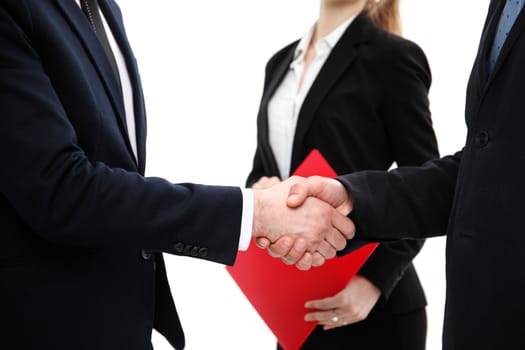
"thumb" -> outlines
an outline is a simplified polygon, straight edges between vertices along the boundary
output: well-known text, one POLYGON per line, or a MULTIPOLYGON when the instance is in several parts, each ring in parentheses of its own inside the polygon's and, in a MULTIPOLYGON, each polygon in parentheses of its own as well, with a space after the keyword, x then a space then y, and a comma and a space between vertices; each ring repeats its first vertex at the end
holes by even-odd
POLYGON ((303 204, 306 199, 311 196, 327 201, 322 194, 324 189, 322 178, 318 176, 312 176, 294 184, 290 188, 289 195, 287 201, 287 206, 291 208, 296 208, 303 204))
POLYGON ((300 182, 302 183, 296 183, 291 186, 287 200, 287 206, 291 208, 295 208, 301 206, 304 202, 310 195, 308 186, 305 185, 304 182, 300 182))
POLYGON ((308 189, 302 184, 297 184, 299 183, 292 185, 292 187, 290 187, 290 193, 288 194, 288 198, 286 201, 286 205, 291 208, 296 208, 302 205, 308 196, 308 189))

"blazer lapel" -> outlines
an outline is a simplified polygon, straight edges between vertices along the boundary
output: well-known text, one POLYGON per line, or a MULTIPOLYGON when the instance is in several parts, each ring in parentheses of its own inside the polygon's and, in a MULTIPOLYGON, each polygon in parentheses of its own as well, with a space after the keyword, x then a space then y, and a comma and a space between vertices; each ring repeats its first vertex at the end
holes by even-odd
POLYGON ((289 71, 290 65, 294 57, 294 53, 298 43, 298 41, 293 45, 291 45, 285 57, 277 66, 271 77, 267 87, 261 100, 263 105, 267 107, 269 101, 284 78, 287 72, 289 71))
POLYGON ((489 7, 488 16, 484 28, 480 42, 480 45, 476 61, 475 67, 477 67, 477 75, 480 83, 479 86, 481 90, 489 78, 488 73, 488 61, 492 44, 499 21, 500 16, 504 5, 504 1, 493 0, 489 7))
MULTIPOLYGON (((89 58, 96 69, 100 78, 104 85, 109 96, 118 119, 120 129, 124 136, 128 147, 128 151, 132 152, 127 130, 126 123, 122 92, 119 83, 115 77, 109 60, 106 55, 104 50, 86 18, 81 11, 75 1, 69 0, 55 0, 61 9, 73 29, 77 34, 83 43, 89 58)), ((107 15, 109 11, 105 11, 106 20, 113 16, 107 15)))
POLYGON ((303 141, 318 108, 320 104, 337 80, 348 68, 357 56, 356 46, 361 43, 368 40, 370 35, 370 30, 373 26, 369 18, 365 14, 360 14, 354 20, 342 36, 330 54, 310 89, 302 105, 298 118, 296 132, 294 137, 292 153, 291 169, 294 169, 302 160, 302 155, 300 151, 302 149, 303 141))
POLYGON ((258 118, 258 128, 263 135, 261 144, 265 149, 265 154, 269 155, 269 160, 272 172, 272 174, 279 174, 278 166, 269 142, 268 104, 271 98, 275 93, 280 84, 289 70, 290 65, 294 57, 295 50, 298 44, 298 40, 295 44, 290 46, 288 51, 280 62, 276 66, 275 70, 270 73, 269 81, 261 99, 261 105, 260 114, 258 118))
POLYGON ((146 141, 146 116, 145 109, 142 86, 138 71, 138 67, 128 40, 126 36, 122 19, 115 16, 118 10, 115 6, 114 2, 106 0, 98 0, 107 22, 111 29, 114 36, 125 59, 126 65, 132 86, 134 108, 135 124, 139 171, 144 174, 145 168, 145 159, 146 153, 145 149, 146 141))

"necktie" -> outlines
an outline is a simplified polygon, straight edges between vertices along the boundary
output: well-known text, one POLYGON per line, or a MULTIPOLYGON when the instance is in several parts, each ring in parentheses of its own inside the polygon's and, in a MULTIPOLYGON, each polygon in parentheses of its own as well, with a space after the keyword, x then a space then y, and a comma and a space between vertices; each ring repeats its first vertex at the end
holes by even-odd
POLYGON ((117 64, 113 53, 111 49, 101 16, 99 10, 97 0, 81 0, 81 7, 83 11, 87 17, 103 48, 109 60, 112 67, 114 73, 120 86, 120 78, 117 64))
POLYGON ((525 0, 507 0, 501 15, 496 33, 494 39, 493 45, 490 53, 489 62, 489 73, 491 73, 494 67, 500 52, 503 46, 505 41, 511 30, 511 29, 525 2, 525 0))

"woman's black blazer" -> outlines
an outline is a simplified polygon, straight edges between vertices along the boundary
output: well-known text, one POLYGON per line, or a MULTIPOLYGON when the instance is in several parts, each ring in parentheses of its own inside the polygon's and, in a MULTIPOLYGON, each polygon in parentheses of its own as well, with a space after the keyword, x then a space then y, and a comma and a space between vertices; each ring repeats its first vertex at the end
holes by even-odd
MULTIPOLYGON (((299 114, 293 144, 291 170, 295 169, 314 147, 319 150, 338 174, 345 174, 361 170, 388 170, 394 163, 399 166, 418 165, 439 156, 438 147, 433 129, 429 108, 428 93, 431 82, 430 69, 424 53, 415 43, 386 32, 376 26, 363 12, 350 25, 333 49, 306 96, 299 114)), ((381 244, 361 269, 359 273, 374 283, 382 292, 382 298, 375 308, 385 308, 394 313, 406 312, 426 306, 426 299, 412 261, 423 245, 424 240, 406 240, 381 244)), ((264 88, 257 120, 257 147, 253 162, 253 166, 246 183, 249 187, 262 176, 279 176, 278 168, 269 142, 267 109, 269 101, 282 81, 290 66, 298 40, 277 52, 267 63, 264 88)))

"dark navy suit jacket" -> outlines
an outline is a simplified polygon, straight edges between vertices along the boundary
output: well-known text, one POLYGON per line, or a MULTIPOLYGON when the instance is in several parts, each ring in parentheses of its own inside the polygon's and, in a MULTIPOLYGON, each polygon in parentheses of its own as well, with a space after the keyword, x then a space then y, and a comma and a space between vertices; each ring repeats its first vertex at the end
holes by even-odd
POLYGON ((175 185, 159 178, 145 177, 146 120, 142 90, 135 60, 126 37, 120 12, 113 0, 99 0, 101 8, 124 55, 133 87, 138 149, 138 163, 132 154, 125 119, 122 94, 103 49, 86 18, 74 0, 0 0, 0 191, 0 347, 7 349, 128 349, 150 349, 152 327, 156 327, 178 349, 184 348, 184 337, 170 291, 161 252, 190 256, 231 265, 237 253, 241 218, 242 196, 239 188, 188 184, 175 185))
POLYGON ((340 177, 351 193, 354 203, 353 217, 357 226, 357 237, 379 239, 406 238, 420 238, 447 234, 446 274, 447 289, 443 341, 444 350, 492 350, 496 349, 515 350, 525 349, 524 327, 525 323, 525 274, 524 263, 525 229, 524 201, 525 195, 525 11, 520 14, 504 45, 492 74, 488 73, 488 56, 505 0, 491 1, 478 52, 468 84, 465 115, 468 130, 466 143, 463 150, 452 156, 429 162, 419 168, 403 167, 389 173, 379 172, 362 172, 340 177))

